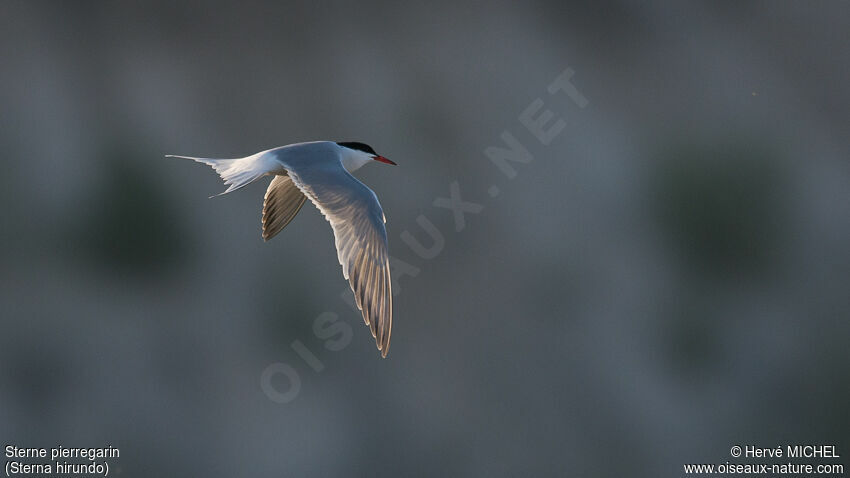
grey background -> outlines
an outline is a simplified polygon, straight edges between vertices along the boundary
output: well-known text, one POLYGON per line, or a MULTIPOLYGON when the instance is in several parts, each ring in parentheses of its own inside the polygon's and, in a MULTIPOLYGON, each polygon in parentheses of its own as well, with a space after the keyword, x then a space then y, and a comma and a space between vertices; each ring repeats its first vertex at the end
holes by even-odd
POLYGON ((842 2, 586 2, 377 3, 55 2, 3 1, 0 5, 0 145, 2 153, 0 255, 0 441, 21 446, 117 446, 122 451, 114 476, 677 476, 686 462, 725 463, 732 445, 836 444, 841 455, 848 467, 850 418, 849 298, 850 180, 848 126, 849 4, 842 2), (287 143, 316 139, 366 141, 400 166, 369 165, 359 175, 384 205, 392 255, 420 269, 418 276, 399 278, 391 354, 382 361, 367 329, 339 297, 344 287, 330 228, 311 205, 269 244, 261 241, 259 218, 265 182, 216 200, 207 197, 224 189, 211 169, 162 156, 167 153, 233 158, 287 143), (525 145, 535 157, 510 181, 482 154, 506 129, 525 145), (567 125, 548 147, 537 142, 516 118, 536 97, 567 125), (274 362, 295 368, 302 384, 296 400, 282 405, 269 400, 260 385, 261 372, 274 362), (312 331, 313 319, 328 310, 353 329, 352 342, 341 351, 328 351, 312 331), (446 244, 436 259, 422 260, 399 237, 404 230, 428 243, 415 218, 422 213, 442 232, 446 244), (457 180, 464 199, 485 206, 457 233, 450 211, 431 206, 457 180), (576 71, 573 82, 591 102, 583 109, 545 87, 568 66, 576 71), (317 374, 289 345, 301 341, 324 365, 317 374))

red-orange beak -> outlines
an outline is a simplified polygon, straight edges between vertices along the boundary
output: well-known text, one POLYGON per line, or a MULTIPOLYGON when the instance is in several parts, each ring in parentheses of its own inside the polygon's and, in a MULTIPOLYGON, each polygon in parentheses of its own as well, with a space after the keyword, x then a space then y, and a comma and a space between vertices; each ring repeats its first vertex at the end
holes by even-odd
POLYGON ((376 155, 373 159, 377 161, 392 165, 397 165, 396 163, 390 160, 389 159, 379 155, 376 155))

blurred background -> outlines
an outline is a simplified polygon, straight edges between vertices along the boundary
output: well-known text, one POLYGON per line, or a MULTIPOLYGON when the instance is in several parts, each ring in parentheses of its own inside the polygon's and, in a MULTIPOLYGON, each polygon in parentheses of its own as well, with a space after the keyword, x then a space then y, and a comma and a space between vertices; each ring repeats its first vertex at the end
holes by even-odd
MULTIPOLYGON (((0 233, 0 438, 5 446, 118 446, 117 476, 681 476, 683 463, 725 463, 732 445, 835 444, 841 456, 850 456, 850 293, 850 167, 849 4, 773 2, 494 2, 403 5, 396 2, 1 2, 0 7, 0 199, 3 205, 0 233), (400 166, 369 166, 358 173, 385 207, 391 254, 413 268, 397 280, 392 349, 384 361, 360 315, 347 307, 330 227, 310 204, 274 241, 262 242, 260 220, 265 181, 221 198, 207 199, 224 188, 211 168, 163 157, 164 153, 234 158, 284 144, 320 139, 367 142, 400 166), (535 157, 509 180, 482 153, 509 130, 535 157), (549 145, 543 145, 520 124, 518 115, 537 97, 567 126, 549 145), (301 380, 294 400, 277 404, 261 387, 261 373, 274 363, 288 364, 301 380), (313 320, 330 311, 354 331, 349 346, 333 352, 313 332, 313 320), (432 206, 456 180, 464 200, 484 206, 458 233, 450 210, 432 206), (436 258, 423 260, 399 238, 406 230, 427 246, 431 241, 415 218, 427 216, 446 241, 436 258), (569 66, 573 83, 590 103, 581 109, 566 94, 549 95, 548 85, 569 66), (323 364, 318 373, 290 346, 296 339, 323 364)), ((278 374, 272 387, 285 393, 293 384, 278 374)))

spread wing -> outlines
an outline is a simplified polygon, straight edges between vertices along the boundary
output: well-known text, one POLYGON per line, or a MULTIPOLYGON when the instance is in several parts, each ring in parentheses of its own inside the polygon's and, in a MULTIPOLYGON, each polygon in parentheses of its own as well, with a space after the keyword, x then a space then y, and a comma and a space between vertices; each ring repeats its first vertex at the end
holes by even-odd
POLYGON ((308 168, 298 164, 288 165, 283 161, 293 183, 315 204, 332 226, 339 261, 342 266, 344 276, 349 282, 366 324, 370 327, 382 356, 386 357, 389 347, 392 324, 392 299, 387 238, 382 209, 374 192, 347 172, 337 158, 313 162, 308 168))
POLYGON ((292 181, 289 176, 277 175, 271 182, 265 194, 262 219, 263 231, 262 236, 264 240, 268 241, 283 229, 296 215, 306 200, 305 196, 292 181))

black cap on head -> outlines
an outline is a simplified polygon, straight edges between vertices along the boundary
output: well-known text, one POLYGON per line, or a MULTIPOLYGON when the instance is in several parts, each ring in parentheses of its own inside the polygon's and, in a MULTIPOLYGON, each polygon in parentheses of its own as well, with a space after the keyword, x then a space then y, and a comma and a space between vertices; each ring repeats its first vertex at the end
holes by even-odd
POLYGON ((376 151, 370 146, 364 143, 358 142, 337 142, 338 145, 351 149, 360 151, 364 152, 368 154, 377 155, 376 151))

